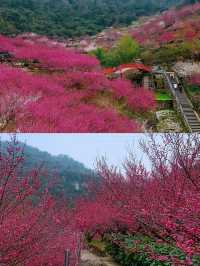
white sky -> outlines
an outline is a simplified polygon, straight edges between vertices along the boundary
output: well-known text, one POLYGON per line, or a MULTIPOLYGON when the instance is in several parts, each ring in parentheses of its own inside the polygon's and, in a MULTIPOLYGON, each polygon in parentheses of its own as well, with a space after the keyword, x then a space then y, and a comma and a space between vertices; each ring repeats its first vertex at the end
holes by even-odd
MULTIPOLYGON (((109 163, 120 166, 123 161, 126 157, 129 150, 134 150, 135 155, 139 159, 144 159, 146 164, 148 163, 138 145, 139 141, 140 140, 148 137, 144 134, 17 134, 18 141, 26 142, 26 144, 36 147, 43 151, 46 151, 53 155, 65 154, 83 163, 87 167, 94 168, 96 158, 103 156, 107 156, 106 157, 109 163)), ((1 140, 6 140, 10 138, 9 134, 0 134, 1 140)))

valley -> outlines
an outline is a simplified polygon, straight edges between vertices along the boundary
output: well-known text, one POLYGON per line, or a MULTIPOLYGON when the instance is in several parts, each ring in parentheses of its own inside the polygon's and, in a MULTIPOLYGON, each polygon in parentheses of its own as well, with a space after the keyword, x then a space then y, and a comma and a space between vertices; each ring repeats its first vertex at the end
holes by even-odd
POLYGON ((199 66, 200 40, 199 22, 200 14, 200 3, 178 9, 171 9, 155 16, 142 18, 127 28, 116 28, 112 27, 92 37, 89 36, 61 41, 32 33, 22 34, 15 37, 7 37, 2 35, 0 40, 1 80, 3 86, 0 97, 1 103, 1 115, 0 128, 1 132, 19 131, 44 132, 136 132, 199 132, 199 79, 200 71, 199 66), (180 85, 183 96, 188 105, 184 111, 177 98, 178 92, 171 87, 180 85), (174 73, 178 78, 174 84, 166 83, 166 76, 158 71, 160 67, 168 73, 174 73), (59 100, 58 105, 54 106, 54 98, 59 100), (187 67, 190 63, 193 67, 192 71, 187 67), (22 77, 16 82, 16 75, 22 77), (83 119, 86 123, 82 124, 83 119))

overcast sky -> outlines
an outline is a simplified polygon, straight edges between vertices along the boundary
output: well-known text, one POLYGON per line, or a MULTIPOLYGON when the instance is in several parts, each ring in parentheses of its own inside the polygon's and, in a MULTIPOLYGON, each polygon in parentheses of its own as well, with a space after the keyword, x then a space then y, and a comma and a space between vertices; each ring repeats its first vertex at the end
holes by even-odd
MULTIPOLYGON (((86 167, 93 168, 95 164, 95 160, 97 157, 106 156, 110 164, 119 165, 123 162, 124 158, 127 156, 127 152, 134 149, 138 159, 145 158, 138 146, 139 140, 143 139, 147 136, 144 134, 17 134, 18 140, 22 141, 31 146, 36 147, 43 151, 46 151, 53 155, 64 154, 68 155, 73 158, 85 164, 86 167)), ((1 139, 4 140, 9 139, 9 134, 0 134, 1 139)))

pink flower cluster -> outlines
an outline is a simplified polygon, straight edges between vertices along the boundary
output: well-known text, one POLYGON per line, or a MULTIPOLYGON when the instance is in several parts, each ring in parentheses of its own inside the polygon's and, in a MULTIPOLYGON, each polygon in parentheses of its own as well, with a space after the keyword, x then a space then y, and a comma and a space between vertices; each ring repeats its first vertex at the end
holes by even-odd
POLYGON ((190 80, 189 82, 191 83, 189 84, 196 85, 200 86, 200 75, 198 74, 194 75, 193 75, 190 80))

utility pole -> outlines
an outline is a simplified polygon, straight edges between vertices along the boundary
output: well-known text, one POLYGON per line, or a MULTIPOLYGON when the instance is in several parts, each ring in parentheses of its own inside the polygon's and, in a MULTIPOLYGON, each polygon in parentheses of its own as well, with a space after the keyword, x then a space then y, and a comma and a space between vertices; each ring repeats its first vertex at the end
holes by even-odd
POLYGON ((70 251, 68 248, 65 252, 64 265, 65 266, 70 266, 70 251))
POLYGON ((81 241, 82 240, 78 239, 77 248, 77 266, 79 266, 80 262, 81 254, 81 241))

